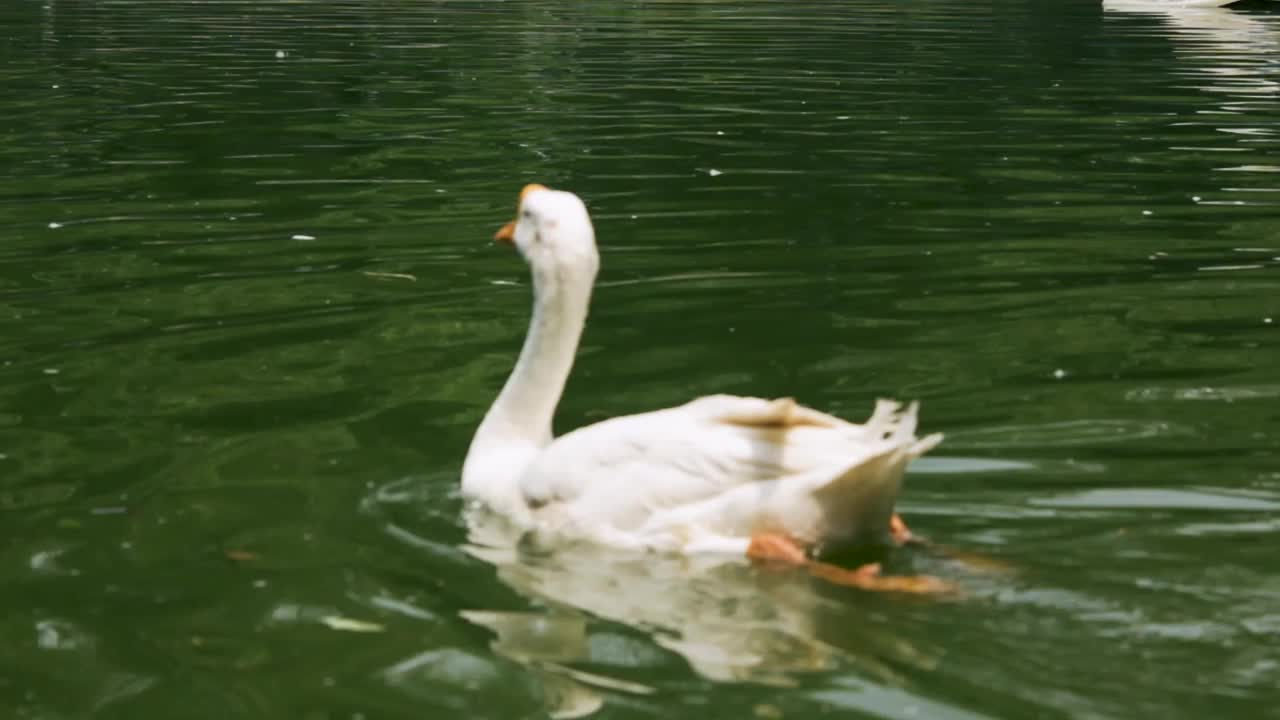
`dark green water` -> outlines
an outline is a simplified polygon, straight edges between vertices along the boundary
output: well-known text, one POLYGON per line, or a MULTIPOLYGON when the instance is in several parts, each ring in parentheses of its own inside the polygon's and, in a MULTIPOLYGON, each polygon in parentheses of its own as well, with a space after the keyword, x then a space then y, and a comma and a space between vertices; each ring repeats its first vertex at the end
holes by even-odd
POLYGON ((528 718, 593 709, 597 718, 1128 718, 1279 717, 1280 641, 1280 15, 1266 7, 1180 15, 1109 11, 1092 2, 403 2, 78 2, 10 0, 0 10, 0 718, 528 718), (879 395, 921 399, 925 428, 949 437, 910 477, 901 508, 918 533, 1011 567, 985 573, 928 553, 899 553, 892 564, 962 584, 963 598, 941 601, 869 596, 784 574, 591 552, 487 561, 468 553, 456 480, 471 432, 508 371, 523 334, 529 296, 520 261, 487 241, 530 180, 576 190, 594 211, 604 265, 585 345, 558 420, 562 428, 716 392, 787 394, 857 420, 879 395))

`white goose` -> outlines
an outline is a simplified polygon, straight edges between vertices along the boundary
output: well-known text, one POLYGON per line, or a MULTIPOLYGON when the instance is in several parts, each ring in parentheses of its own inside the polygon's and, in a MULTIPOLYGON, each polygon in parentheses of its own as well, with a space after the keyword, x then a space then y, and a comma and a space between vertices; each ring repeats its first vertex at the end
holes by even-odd
MULTIPOLYGON (((592 224, 582 201, 571 193, 528 184, 520 194, 519 216, 496 233, 496 240, 515 245, 531 268, 534 304, 530 328, 514 370, 474 435, 462 472, 462 493, 541 537, 594 542, 620 548, 723 554, 784 560, 810 566, 815 574, 828 576, 836 569, 809 561, 805 554, 824 544, 908 538, 893 509, 907 463, 937 445, 941 435, 916 438, 916 404, 902 410, 897 403, 881 400, 866 424, 858 425, 799 405, 789 398, 772 400, 724 395, 705 396, 678 407, 611 419, 552 438, 552 418, 574 360, 599 263, 592 224)), ((877 570, 866 568, 850 583, 861 584, 877 570)))

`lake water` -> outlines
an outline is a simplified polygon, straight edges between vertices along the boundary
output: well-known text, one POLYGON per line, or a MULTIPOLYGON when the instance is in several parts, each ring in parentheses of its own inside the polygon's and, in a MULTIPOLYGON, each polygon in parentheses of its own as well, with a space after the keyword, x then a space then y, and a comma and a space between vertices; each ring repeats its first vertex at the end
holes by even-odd
POLYGON ((1279 718, 1280 641, 1280 13, 1265 3, 1225 11, 1161 12, 1091 2, 854 0, 850 2, 178 2, 22 0, 0 6, 0 218, 0 714, 7 718, 366 718, 811 718, 1279 718), (947 600, 868 595, 783 572, 589 551, 508 556, 470 551, 456 487, 469 436, 509 369, 524 333, 529 297, 523 263, 488 240, 532 180, 579 192, 594 212, 604 265, 584 346, 557 421, 562 428, 716 392, 787 396, 859 420, 879 395, 921 400, 924 428, 948 439, 910 474, 900 508, 913 528, 945 549, 894 553, 892 569, 940 575, 964 589, 947 600))

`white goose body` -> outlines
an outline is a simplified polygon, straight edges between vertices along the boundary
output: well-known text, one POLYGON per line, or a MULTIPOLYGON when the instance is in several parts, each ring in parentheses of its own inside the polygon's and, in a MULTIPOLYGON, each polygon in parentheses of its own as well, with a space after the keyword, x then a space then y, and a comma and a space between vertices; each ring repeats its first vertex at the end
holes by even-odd
POLYGON ((586 316, 598 262, 593 230, 585 207, 575 195, 531 185, 521 193, 521 217, 498 232, 498 239, 514 243, 531 267, 535 305, 529 332, 513 373, 474 436, 463 470, 462 493, 548 539, 583 540, 619 547, 693 553, 746 554, 754 536, 780 534, 808 546, 886 538, 906 465, 941 441, 941 435, 916 438, 916 405, 901 410, 896 403, 880 400, 868 422, 859 425, 798 405, 793 400, 713 395, 677 407, 610 419, 552 439, 550 423, 571 367, 586 316))

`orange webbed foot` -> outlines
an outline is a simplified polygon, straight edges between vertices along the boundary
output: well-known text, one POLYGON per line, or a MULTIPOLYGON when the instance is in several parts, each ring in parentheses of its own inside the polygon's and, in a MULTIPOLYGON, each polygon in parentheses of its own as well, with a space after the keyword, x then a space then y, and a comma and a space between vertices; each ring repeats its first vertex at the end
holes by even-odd
POLYGON ((750 544, 747 550, 747 558, 758 561, 775 562, 799 566, 804 566, 810 563, 804 548, 800 542, 784 534, 772 533, 760 533, 752 536, 750 544))
POLYGON ((747 557, 753 561, 775 563, 805 568, 813 576, 831 583, 869 591, 893 592, 917 594, 944 594, 954 592, 956 588, 950 583, 930 576, 886 577, 881 574, 880 563, 871 563, 851 570, 832 564, 812 560, 807 556, 804 544, 786 535, 775 533, 761 533, 753 536, 747 551, 747 557))
POLYGON ((890 535, 895 545, 900 547, 910 544, 923 544, 925 541, 912 533, 899 514, 895 512, 892 516, 890 522, 890 535))
POLYGON ((812 575, 833 583, 869 591, 907 593, 922 595, 934 595, 955 593, 956 589, 952 583, 930 576, 882 576, 880 563, 872 563, 850 570, 829 564, 815 562, 810 564, 809 569, 812 575))
POLYGON ((980 554, 946 547, 929 542, 926 538, 913 534, 899 515, 895 512, 890 521, 890 535, 894 543, 899 547, 911 545, 927 549, 934 553, 964 565, 969 570, 988 573, 1006 573, 1014 571, 1011 566, 997 559, 980 554))

